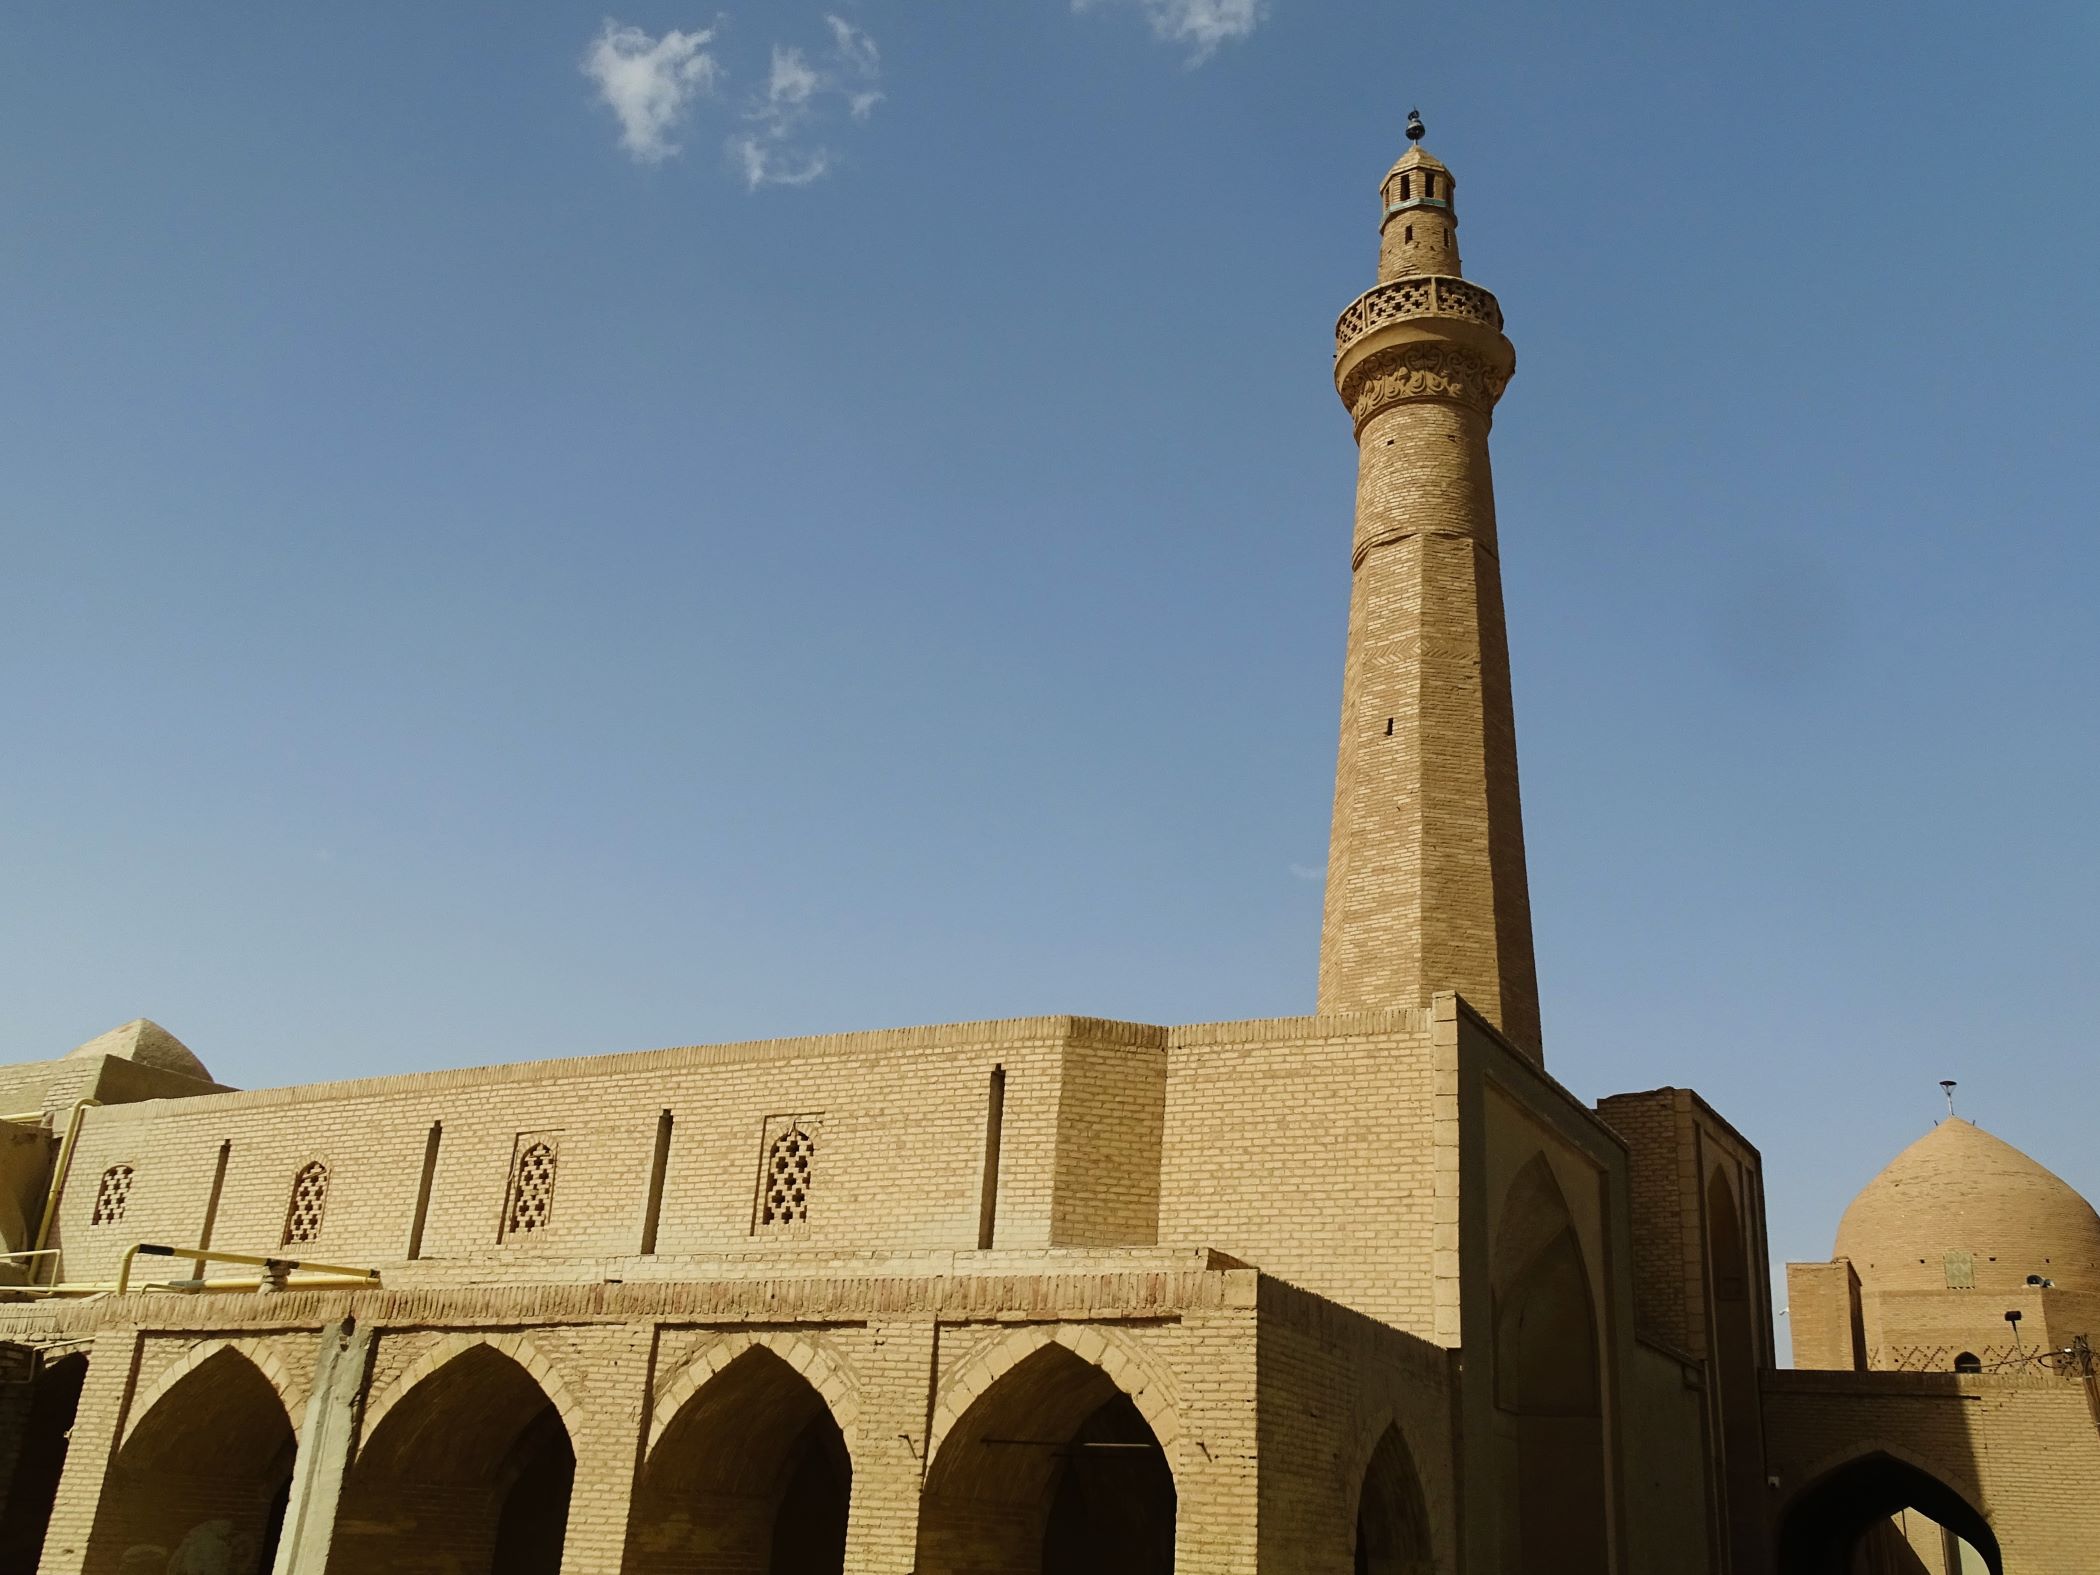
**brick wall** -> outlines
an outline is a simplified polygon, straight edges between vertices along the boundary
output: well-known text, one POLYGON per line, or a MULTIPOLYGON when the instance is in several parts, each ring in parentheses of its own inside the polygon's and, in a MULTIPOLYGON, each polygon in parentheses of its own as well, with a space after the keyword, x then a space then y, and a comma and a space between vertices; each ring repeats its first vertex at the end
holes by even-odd
POLYGON ((1376 1318, 1430 1337, 1435 1333, 1431 1243, 1436 1189, 1433 1162, 1432 1063, 1428 1012, 1395 1011, 1343 1017, 1200 1026, 1174 1030, 1169 1037, 1160 1238, 1164 1244, 1213 1247, 1376 1318))
POLYGON ((1777 1372, 1765 1379, 1765 1411, 1771 1473, 1780 1480, 1773 1497, 1775 1514, 1783 1518, 1794 1498, 1834 1471, 1875 1454, 1890 1455, 1948 1486, 1984 1516, 1999 1542, 2006 1570, 2022 1575, 2090 1575, 2100 1543, 2100 1498, 2073 1485, 2100 1480, 2100 1433, 2084 1386, 2063 1379, 1880 1373, 1777 1372))
POLYGON ((433 1123, 441 1127, 420 1247, 422 1258, 476 1264, 482 1276, 542 1277, 549 1262, 637 1255, 662 1111, 673 1119, 655 1244, 660 1260, 749 1252, 821 1253, 976 1248, 983 1191, 988 1080, 995 1065, 1006 1073, 996 1240, 1003 1247, 1150 1240, 1157 1209, 1162 1030, 1057 1018, 626 1055, 167 1101, 89 1111, 56 1231, 69 1281, 109 1277, 125 1244, 142 1239, 186 1246, 200 1241, 222 1144, 227 1160, 211 1241, 227 1251, 272 1252, 283 1242, 295 1175, 316 1160, 329 1169, 323 1226, 298 1256, 353 1265, 399 1263, 406 1254, 433 1123), (768 1225, 755 1209, 769 1143, 784 1121, 809 1126, 814 1146, 807 1219, 768 1225), (554 1151, 554 1182, 544 1225, 513 1230, 505 1212, 517 1156, 534 1141, 554 1151), (99 1178, 118 1164, 134 1171, 123 1220, 91 1225, 99 1178))

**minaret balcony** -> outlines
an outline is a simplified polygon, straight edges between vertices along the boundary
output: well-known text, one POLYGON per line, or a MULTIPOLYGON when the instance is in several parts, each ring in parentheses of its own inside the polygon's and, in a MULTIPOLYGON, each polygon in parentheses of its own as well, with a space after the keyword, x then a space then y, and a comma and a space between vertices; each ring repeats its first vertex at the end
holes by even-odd
POLYGON ((1360 338, 1387 325, 1409 319, 1448 318, 1479 324, 1499 334, 1504 324, 1498 302, 1491 293, 1461 278, 1424 274, 1383 283, 1364 293, 1342 312, 1336 326, 1336 356, 1360 338))

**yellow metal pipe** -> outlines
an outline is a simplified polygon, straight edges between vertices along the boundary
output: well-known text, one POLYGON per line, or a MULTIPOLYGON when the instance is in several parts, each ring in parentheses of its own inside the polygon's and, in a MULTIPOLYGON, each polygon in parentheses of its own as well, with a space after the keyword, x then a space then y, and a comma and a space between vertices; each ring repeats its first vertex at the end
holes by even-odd
POLYGON ((39 1254, 46 1249, 62 1191, 68 1175, 82 1122, 87 1109, 102 1104, 97 1098, 83 1098, 75 1103, 71 1111, 34 1245, 39 1254))
POLYGON ((297 1260, 279 1256, 246 1254, 206 1248, 178 1249, 163 1245, 140 1242, 129 1246, 122 1256, 114 1293, 120 1296, 127 1293, 134 1259, 140 1255, 178 1257, 247 1264, 268 1268, 280 1268, 287 1274, 303 1270, 342 1277, 353 1282, 374 1283, 381 1277, 378 1269, 297 1260))
MULTIPOLYGON (((191 1294, 218 1294, 256 1291, 264 1281, 244 1278, 195 1282, 173 1281, 144 1281, 126 1288, 126 1294, 156 1290, 177 1290, 191 1294)), ((99 1282, 65 1282, 50 1286, 0 1287, 0 1295, 10 1292, 40 1298, 87 1298, 117 1294, 117 1281, 99 1282)), ((289 1289, 310 1289, 369 1287, 374 1283, 369 1274, 334 1274, 314 1273, 289 1281, 289 1289)))

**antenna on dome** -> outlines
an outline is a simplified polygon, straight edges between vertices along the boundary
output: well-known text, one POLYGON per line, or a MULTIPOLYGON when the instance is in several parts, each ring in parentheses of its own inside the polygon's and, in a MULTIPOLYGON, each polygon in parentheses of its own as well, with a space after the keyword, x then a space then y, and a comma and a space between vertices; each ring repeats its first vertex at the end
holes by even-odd
POLYGON ((1951 1079, 1942 1079, 1939 1083, 1946 1101, 1948 1115, 1951 1119, 1955 1115, 1954 1096, 1954 1090, 1957 1086, 1956 1081, 1951 1079))

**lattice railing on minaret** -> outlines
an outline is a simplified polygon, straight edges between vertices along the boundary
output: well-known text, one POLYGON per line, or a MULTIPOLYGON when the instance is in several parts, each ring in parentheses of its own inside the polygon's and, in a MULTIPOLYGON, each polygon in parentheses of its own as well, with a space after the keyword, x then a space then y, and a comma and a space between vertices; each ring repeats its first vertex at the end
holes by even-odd
POLYGON ((1336 326, 1336 347, 1338 353, 1366 333, 1391 322, 1414 318, 1445 317, 1481 323, 1500 332, 1504 321, 1496 298, 1489 292, 1463 279, 1427 274, 1388 282, 1363 293, 1342 312, 1336 326))

